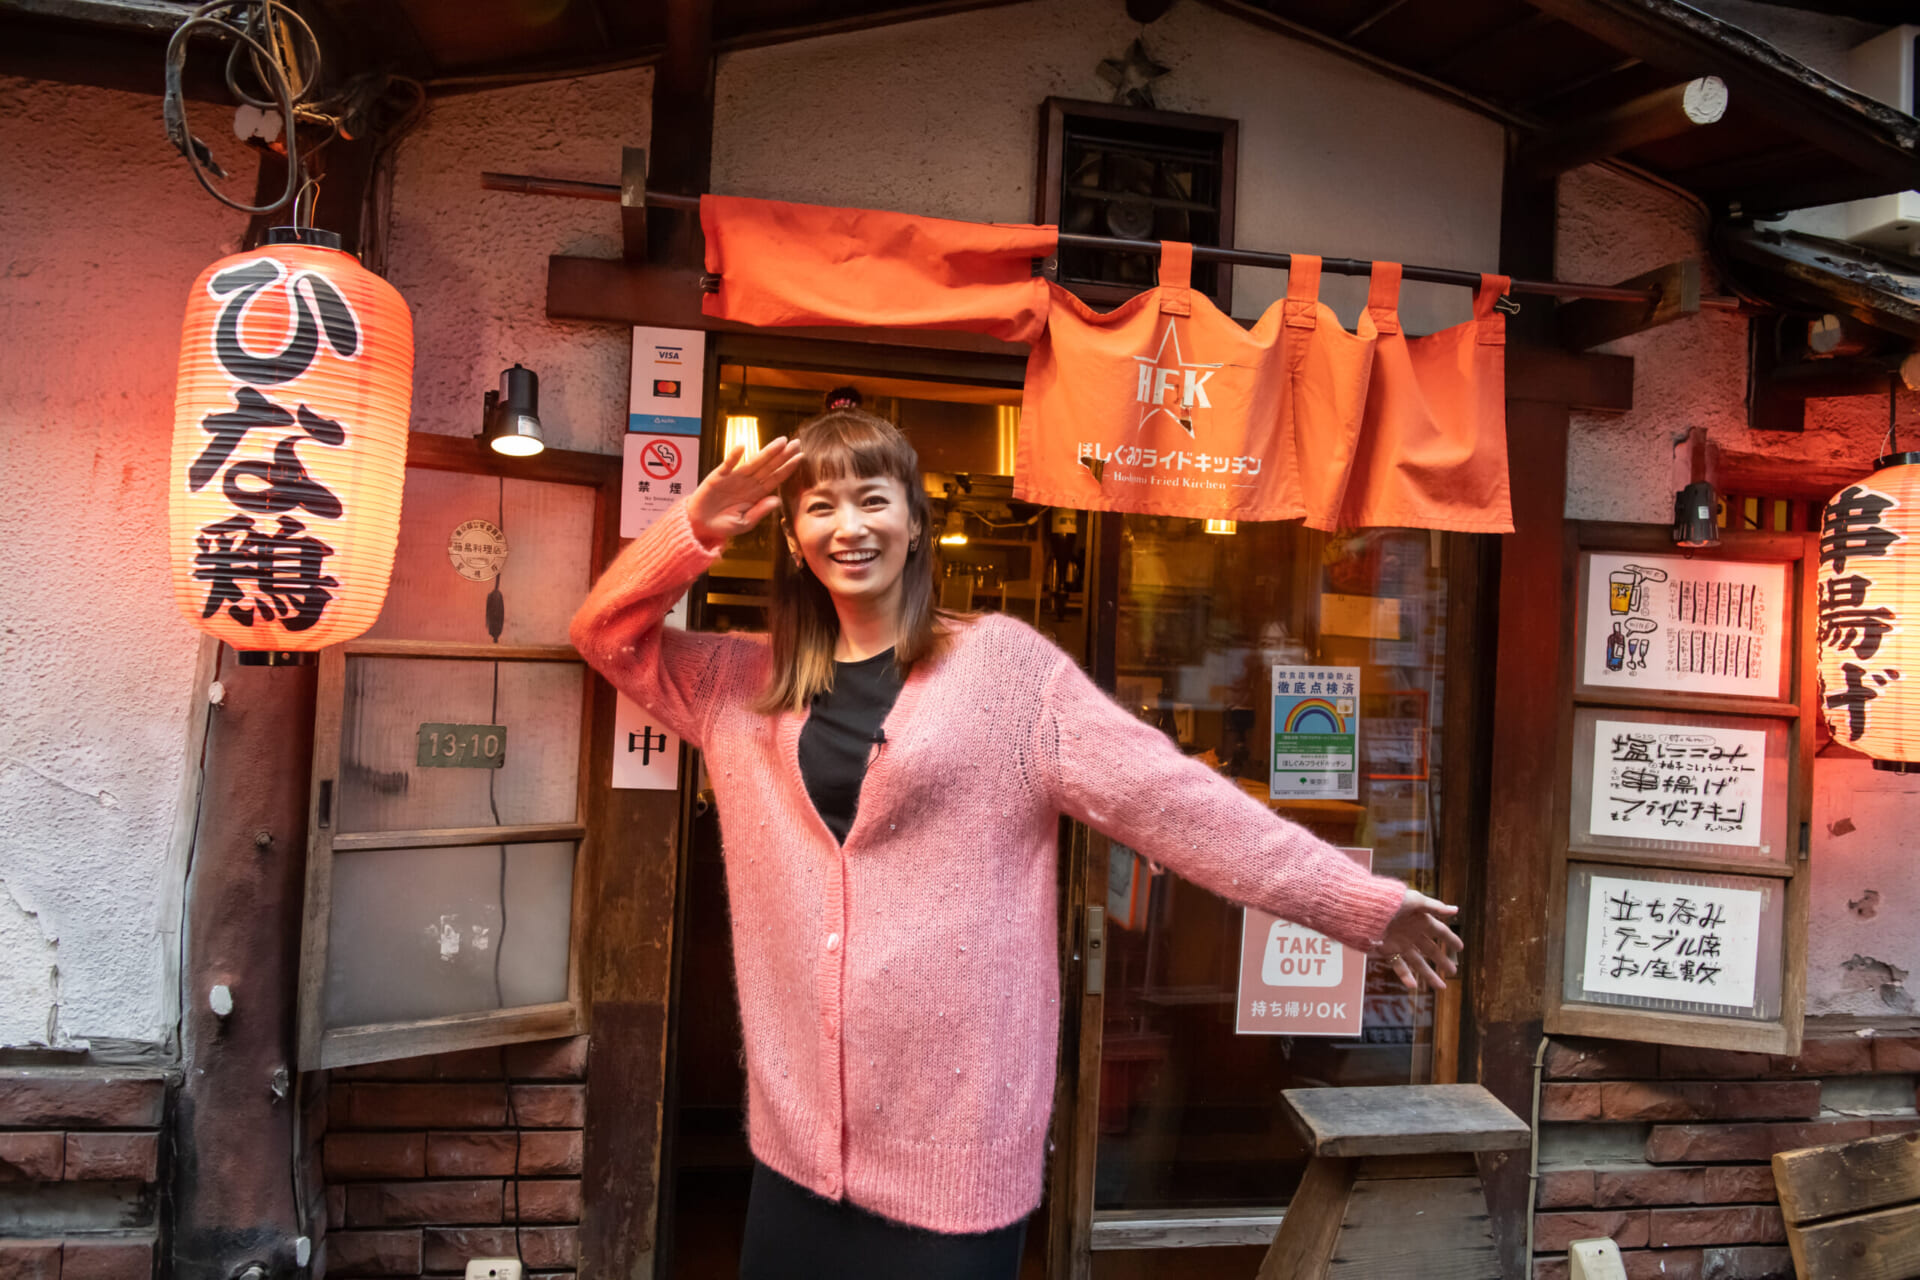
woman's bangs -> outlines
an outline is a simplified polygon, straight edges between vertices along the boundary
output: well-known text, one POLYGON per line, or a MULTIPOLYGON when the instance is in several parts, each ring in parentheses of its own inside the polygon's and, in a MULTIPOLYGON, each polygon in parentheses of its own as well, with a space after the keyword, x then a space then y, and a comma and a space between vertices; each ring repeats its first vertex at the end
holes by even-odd
POLYGON ((890 476, 911 487, 917 480, 917 459, 902 435, 866 415, 840 412, 815 420, 799 433, 798 440, 804 456, 793 477, 796 493, 822 483, 848 478, 861 479, 890 476))

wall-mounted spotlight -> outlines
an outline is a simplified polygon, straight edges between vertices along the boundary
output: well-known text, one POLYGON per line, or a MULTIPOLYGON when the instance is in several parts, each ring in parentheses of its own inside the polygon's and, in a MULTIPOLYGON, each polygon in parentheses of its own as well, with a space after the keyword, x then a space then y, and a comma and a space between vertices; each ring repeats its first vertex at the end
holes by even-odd
POLYGON ((528 457, 542 452, 546 446, 537 414, 538 379, 535 373, 517 363, 500 375, 500 390, 486 392, 484 401, 483 430, 478 435, 495 453, 514 457, 528 457))
POLYGON ((965 528, 964 515, 958 507, 949 508, 938 542, 944 546, 958 546, 967 544, 968 538, 965 528))

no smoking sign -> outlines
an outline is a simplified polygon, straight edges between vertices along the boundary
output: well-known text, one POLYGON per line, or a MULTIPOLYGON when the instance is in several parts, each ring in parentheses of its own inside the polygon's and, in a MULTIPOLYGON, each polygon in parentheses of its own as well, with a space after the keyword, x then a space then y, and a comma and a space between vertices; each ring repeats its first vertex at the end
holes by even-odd
POLYGON ((624 439, 623 494, 621 522, 621 537, 635 537, 647 528, 681 498, 692 492, 697 483, 697 437, 630 432, 624 439))
POLYGON ((640 460, 643 472, 649 479, 671 482, 680 470, 682 451, 673 441, 662 438, 652 438, 641 450, 640 460))

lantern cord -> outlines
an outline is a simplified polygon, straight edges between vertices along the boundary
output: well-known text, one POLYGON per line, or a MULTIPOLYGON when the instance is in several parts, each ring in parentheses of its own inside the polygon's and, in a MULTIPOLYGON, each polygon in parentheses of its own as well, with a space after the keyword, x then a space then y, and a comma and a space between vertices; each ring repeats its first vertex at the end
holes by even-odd
POLYGON ((1897 374, 1892 374, 1889 380, 1887 444, 1884 453, 1889 456, 1898 453, 1897 432, 1897 409, 1900 381, 1897 374))
MULTIPOLYGON (((502 842, 499 847, 499 878, 498 891, 500 926, 493 957, 493 975, 498 1007, 505 1008, 501 969, 507 930, 507 846, 502 842)), ((488 796, 491 815, 496 828, 501 825, 495 792, 496 770, 488 770, 488 796)), ((496 659, 493 664, 493 691, 488 724, 497 723, 500 664, 496 659)), ((504 541, 504 475, 498 478, 496 525, 504 541)), ((490 626, 493 644, 499 644, 499 632, 490 626)), ((493 591, 498 592, 499 584, 497 573, 493 591)))
POLYGON ((320 47, 310 27, 295 11, 276 0, 213 0, 195 10, 174 29, 166 51, 163 120, 169 141, 185 156, 197 180, 208 193, 238 211, 250 214, 269 214, 297 199, 303 175, 297 132, 299 99, 319 77, 320 47), (204 142, 187 128, 183 86, 184 68, 190 37, 204 29, 235 41, 227 63, 227 87, 243 102, 262 110, 277 109, 283 120, 282 136, 287 170, 286 188, 278 199, 263 205, 244 204, 221 192, 206 176, 228 177, 204 142), (272 94, 272 99, 257 98, 241 87, 237 74, 238 60, 243 51, 250 57, 252 69, 272 94), (288 63, 300 64, 287 33, 298 28, 310 53, 304 75, 298 77, 297 86, 289 79, 288 63), (235 13, 242 15, 242 23, 232 20, 235 13))

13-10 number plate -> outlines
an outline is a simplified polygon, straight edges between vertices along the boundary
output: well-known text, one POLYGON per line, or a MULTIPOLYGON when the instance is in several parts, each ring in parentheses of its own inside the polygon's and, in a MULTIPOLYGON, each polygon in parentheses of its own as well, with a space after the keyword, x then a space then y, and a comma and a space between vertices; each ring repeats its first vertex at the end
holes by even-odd
POLYGON ((420 767, 447 768, 501 768, 504 764, 506 730, 504 726, 442 723, 421 723, 418 730, 416 765, 420 767))

